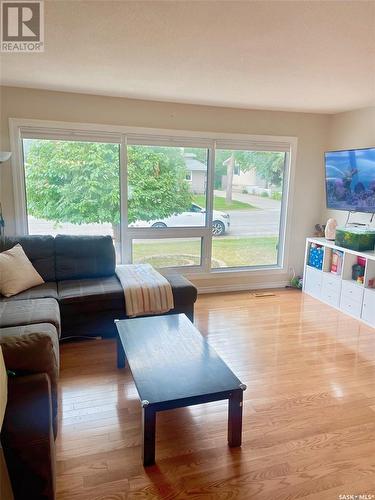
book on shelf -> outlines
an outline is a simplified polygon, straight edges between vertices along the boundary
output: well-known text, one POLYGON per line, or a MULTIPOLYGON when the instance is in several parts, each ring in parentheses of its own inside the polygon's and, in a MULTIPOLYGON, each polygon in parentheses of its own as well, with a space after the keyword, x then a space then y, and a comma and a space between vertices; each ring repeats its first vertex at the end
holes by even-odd
POLYGON ((343 257, 344 255, 342 251, 334 249, 332 252, 331 269, 331 273, 337 275, 341 275, 343 261, 343 257))

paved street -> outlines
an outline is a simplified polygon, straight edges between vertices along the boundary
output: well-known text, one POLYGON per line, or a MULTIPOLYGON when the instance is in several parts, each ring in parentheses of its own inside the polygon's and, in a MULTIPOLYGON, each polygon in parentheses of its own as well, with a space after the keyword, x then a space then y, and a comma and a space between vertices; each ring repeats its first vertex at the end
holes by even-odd
POLYGON ((279 230, 280 210, 261 210, 233 211, 229 212, 231 224, 231 229, 228 236, 265 236, 278 235, 279 230))
MULTIPOLYGON (((228 211, 231 223, 231 229, 228 237, 239 236, 274 236, 278 235, 280 218, 281 202, 270 198, 235 192, 232 195, 233 200, 239 201, 253 205, 257 209, 228 211)), ((225 191, 215 190, 215 196, 225 197, 225 191)))
MULTIPOLYGON (((277 235, 279 226, 280 210, 249 210, 247 211, 233 211, 229 212, 231 224, 231 229, 229 234, 223 237, 244 236, 264 236, 277 235)), ((60 233, 73 234, 98 234, 112 234, 112 228, 110 224, 85 224, 79 225, 66 223, 60 224, 56 227, 52 222, 40 220, 29 217, 29 229, 31 234, 50 234, 55 235, 60 233)))
MULTIPOLYGON (((281 203, 278 201, 253 195, 238 193, 233 193, 233 200, 242 201, 257 207, 256 209, 227 211, 230 215, 231 229, 229 234, 220 238, 244 236, 271 236, 278 235, 281 203)), ((29 216, 29 229, 31 234, 50 234, 55 235, 59 233, 74 234, 112 234, 112 228, 110 224, 84 224, 80 225, 65 223, 56 225, 52 222, 36 219, 29 216)), ((222 191, 214 191, 219 196, 226 196, 222 191)))

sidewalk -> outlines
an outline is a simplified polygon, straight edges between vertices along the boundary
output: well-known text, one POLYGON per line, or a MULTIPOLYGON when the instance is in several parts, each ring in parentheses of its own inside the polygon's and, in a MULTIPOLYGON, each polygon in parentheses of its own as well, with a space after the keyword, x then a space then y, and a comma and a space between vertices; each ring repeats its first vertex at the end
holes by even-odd
MULTIPOLYGON (((232 196, 233 200, 239 201, 243 202, 248 203, 258 208, 266 210, 270 210, 271 209, 276 210, 280 210, 281 206, 281 201, 270 199, 272 198, 263 197, 249 194, 245 194, 236 192, 233 192, 232 196)), ((214 193, 216 196, 225 197, 225 191, 215 190, 214 193)))

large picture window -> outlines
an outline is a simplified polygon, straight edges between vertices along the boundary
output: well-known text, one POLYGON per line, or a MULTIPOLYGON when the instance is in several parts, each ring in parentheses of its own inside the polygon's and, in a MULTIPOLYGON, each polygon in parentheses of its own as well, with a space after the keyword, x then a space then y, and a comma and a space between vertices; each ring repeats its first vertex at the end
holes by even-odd
POLYGON ((119 263, 150 263, 157 268, 179 268, 188 272, 222 272, 285 267, 286 218, 293 142, 292 138, 281 140, 227 137, 201 137, 197 134, 176 135, 148 132, 143 134, 117 130, 101 132, 96 125, 95 130, 40 127, 14 124, 13 136, 19 138, 16 169, 15 196, 18 201, 18 232, 34 234, 81 234, 94 235, 111 234, 119 263))

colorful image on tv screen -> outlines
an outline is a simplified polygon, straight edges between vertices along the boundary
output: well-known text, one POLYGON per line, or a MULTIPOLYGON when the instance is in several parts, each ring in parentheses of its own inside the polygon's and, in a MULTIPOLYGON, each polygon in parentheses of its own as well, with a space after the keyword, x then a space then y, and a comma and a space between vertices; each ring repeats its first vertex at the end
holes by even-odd
POLYGON ((326 185, 327 207, 332 209, 363 212, 375 212, 375 148, 363 149, 329 152, 325 153, 326 185))

